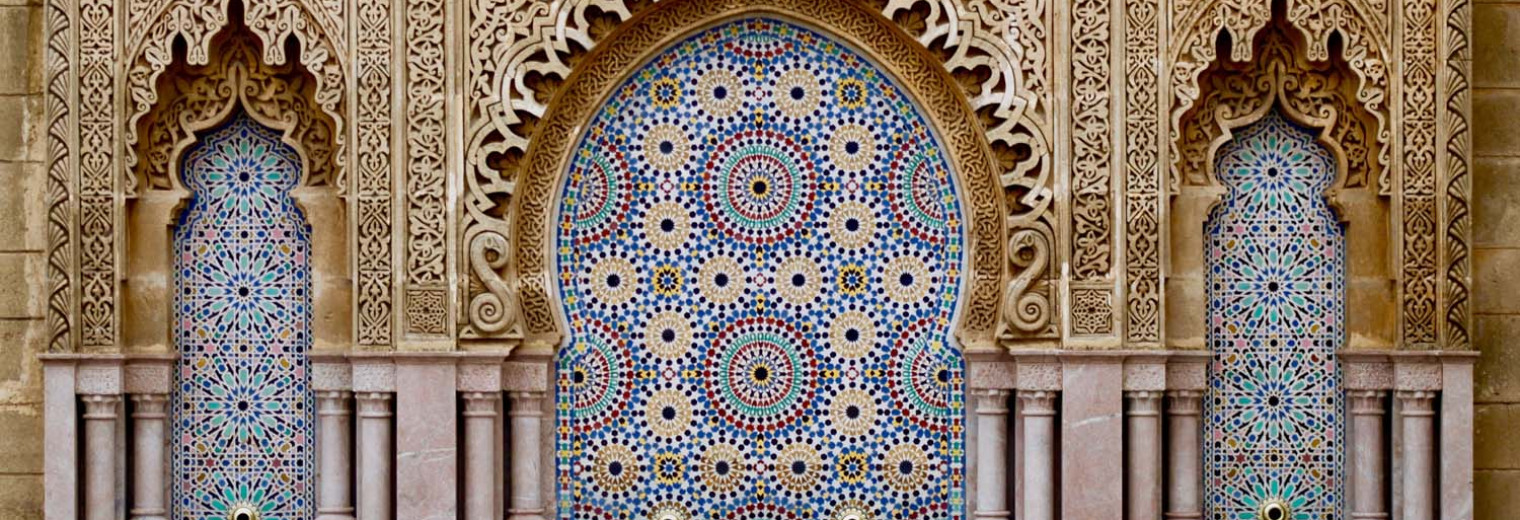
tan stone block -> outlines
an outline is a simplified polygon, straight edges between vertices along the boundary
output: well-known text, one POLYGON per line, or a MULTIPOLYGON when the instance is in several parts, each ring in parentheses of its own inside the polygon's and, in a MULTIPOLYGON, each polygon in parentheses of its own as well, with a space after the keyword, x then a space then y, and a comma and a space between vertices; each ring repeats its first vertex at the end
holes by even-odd
POLYGON ((1520 90, 1474 89, 1472 104, 1474 136, 1473 141, 1473 150, 1475 155, 1520 156, 1520 112, 1520 90))
POLYGON ((43 163, 0 162, 0 208, 7 208, 0 212, 0 251, 43 251, 46 247, 46 171, 43 163))
POLYGON ((25 319, 21 320, 0 320, 0 384, 16 383, 21 381, 28 365, 32 362, 31 357, 35 355, 35 345, 30 342, 30 334, 34 326, 39 326, 43 323, 41 319, 25 319))
POLYGON ((1513 296, 1520 293, 1520 276, 1515 275, 1520 272, 1520 249, 1490 249, 1480 248, 1473 251, 1474 304, 1473 311, 1479 313, 1520 313, 1520 299, 1513 296))
POLYGON ((1480 352, 1480 358, 1474 369, 1475 401, 1482 403, 1520 403, 1520 316, 1510 315, 1478 315, 1474 317, 1476 330, 1474 347, 1480 352))
POLYGON ((0 293, 0 318, 34 318, 43 316, 46 287, 45 262, 44 254, 40 252, 13 252, 0 254, 0 287, 8 288, 0 293))
POLYGON ((0 94, 20 94, 40 91, 41 77, 41 10, 31 6, 0 6, 0 94))
POLYGON ((1473 7, 1473 59, 1472 68, 1474 87, 1491 87, 1520 86, 1520 4, 1480 4, 1473 7))
POLYGON ((43 490, 42 476, 38 474, 8 475, 0 474, 0 518, 8 520, 42 520, 43 490))
POLYGON ((43 161, 44 147, 42 143, 45 121, 41 95, 0 95, 0 161, 43 161))
POLYGON ((1485 404, 1476 406, 1474 420, 1474 457, 1475 469, 1520 469, 1520 443, 1514 442, 1514 432, 1520 431, 1520 404, 1485 404))
POLYGON ((43 430, 41 414, 0 413, 0 474, 18 474, 41 473, 43 469, 43 451, 42 440, 43 430))
POLYGON ((1348 280, 1346 290, 1346 301, 1356 303, 1346 307, 1347 348, 1358 349, 1384 349, 1393 348, 1397 329, 1397 309, 1394 284, 1386 279, 1374 277, 1359 277, 1348 280))
POLYGON ((1520 247, 1520 158, 1490 158, 1477 158, 1474 162, 1472 191, 1473 195, 1473 237, 1476 247, 1520 247))
POLYGON ((1520 476, 1520 471, 1508 470, 1477 470, 1474 475, 1474 520, 1513 520, 1520 511, 1520 476))
POLYGON ((1166 310, 1166 348, 1191 349, 1204 348, 1206 337, 1206 295, 1201 278, 1169 278, 1166 284, 1167 303, 1166 310))

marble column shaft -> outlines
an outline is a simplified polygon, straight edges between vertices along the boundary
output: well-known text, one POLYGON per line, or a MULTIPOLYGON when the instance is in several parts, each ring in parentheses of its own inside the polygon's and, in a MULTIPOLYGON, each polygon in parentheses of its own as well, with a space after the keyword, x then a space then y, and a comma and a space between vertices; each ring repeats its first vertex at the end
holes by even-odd
POLYGON ((1435 520, 1436 502, 1436 492, 1434 478, 1435 469, 1434 408, 1435 391, 1411 391, 1401 390, 1396 393, 1400 403, 1399 416, 1401 422, 1402 454, 1402 511, 1401 520, 1435 520))
POLYGON ((84 479, 85 499, 85 520, 117 520, 117 505, 118 501, 116 480, 117 468, 116 438, 118 425, 120 395, 84 395, 85 408, 83 417, 85 424, 85 475, 84 479))
POLYGON ((464 518, 468 520, 492 520, 496 511, 496 496, 500 491, 497 486, 495 461, 498 457, 495 440, 497 407, 500 397, 498 393, 478 392, 464 393, 465 407, 463 413, 465 424, 465 465, 464 485, 465 489, 464 518))
POLYGON ((1384 497, 1386 481, 1383 470, 1384 444, 1384 398, 1386 392, 1379 390, 1354 390, 1349 392, 1354 439, 1351 446, 1353 451, 1353 494, 1351 498, 1351 518, 1358 520, 1380 520, 1388 518, 1384 497))
POLYGON ((1128 475, 1125 480, 1127 489, 1126 516, 1127 520, 1156 520, 1160 517, 1162 507, 1161 442, 1161 430, 1160 417, 1161 393, 1156 391, 1130 391, 1125 394, 1127 403, 1126 410, 1126 450, 1128 475))
POLYGON ((509 514, 509 520, 542 520, 544 512, 541 488, 542 483, 541 460, 543 409, 545 392, 514 391, 509 393, 510 404, 509 413, 511 424, 510 430, 512 451, 510 459, 512 468, 510 480, 511 496, 509 514))
POLYGON ((323 391, 318 394, 319 441, 320 469, 319 520, 347 520, 353 518, 354 509, 351 502, 353 470, 350 440, 352 429, 352 413, 350 407, 350 393, 346 391, 323 391))
POLYGON ((1011 517, 1007 499, 1007 492, 1008 408, 1009 391, 997 389, 978 390, 975 395, 977 419, 977 489, 975 517, 979 519, 1006 519, 1011 517))
POLYGON ((1028 520, 1054 520, 1058 508, 1055 502, 1054 445, 1055 412, 1054 407, 1056 392, 1022 390, 1018 392, 1019 404, 1019 414, 1023 421, 1024 435, 1024 471, 1023 486, 1024 492, 1023 519, 1028 520))
POLYGON ((390 406, 391 397, 390 393, 374 392, 357 393, 359 429, 356 453, 358 461, 357 520, 389 520, 393 517, 392 496, 392 462, 394 457, 392 443, 392 425, 393 413, 390 406))
POLYGON ((1174 390, 1167 393, 1168 401, 1166 413, 1169 426, 1168 454, 1169 458, 1168 499, 1169 508, 1164 516, 1169 520, 1184 520, 1202 518, 1200 490, 1202 472, 1200 448, 1201 425, 1200 421, 1202 392, 1194 390, 1174 390))
POLYGON ((132 406, 131 416, 133 428, 133 474, 132 485, 133 499, 130 513, 133 520, 163 520, 166 515, 164 472, 165 460, 165 436, 167 396, 163 394, 136 394, 131 396, 132 406))

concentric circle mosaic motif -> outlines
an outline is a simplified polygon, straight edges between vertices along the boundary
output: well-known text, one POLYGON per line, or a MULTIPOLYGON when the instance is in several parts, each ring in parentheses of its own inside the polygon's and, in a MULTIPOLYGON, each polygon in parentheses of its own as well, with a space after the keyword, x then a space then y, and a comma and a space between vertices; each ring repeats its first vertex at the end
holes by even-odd
POLYGON ((183 181, 192 194, 175 232, 177 378, 172 400, 173 518, 191 520, 223 520, 235 507, 250 507, 266 520, 304 520, 313 516, 313 410, 308 353, 311 342, 310 247, 308 227, 289 193, 300 180, 300 160, 294 149, 280 141, 280 134, 239 113, 188 151, 183 164, 183 181))
POLYGON ((560 292, 572 333, 558 360, 558 513, 561 518, 772 519, 959 518, 963 516, 963 361, 949 341, 963 263, 961 211, 950 171, 928 126, 901 89, 859 53, 815 31, 770 19, 744 19, 706 29, 669 47, 629 76, 587 126, 562 187, 557 239, 560 292))
POLYGON ((1315 140, 1312 131, 1291 123, 1274 111, 1262 120, 1236 132, 1233 140, 1219 149, 1215 172, 1230 190, 1209 221, 1207 245, 1209 304, 1209 341, 1213 356, 1206 401, 1206 457, 1207 519, 1255 518, 1262 505, 1275 499, 1289 505, 1295 520, 1341 519, 1343 468, 1342 392, 1335 355, 1344 338, 1344 233, 1324 198, 1323 192, 1335 177, 1335 160, 1315 140))

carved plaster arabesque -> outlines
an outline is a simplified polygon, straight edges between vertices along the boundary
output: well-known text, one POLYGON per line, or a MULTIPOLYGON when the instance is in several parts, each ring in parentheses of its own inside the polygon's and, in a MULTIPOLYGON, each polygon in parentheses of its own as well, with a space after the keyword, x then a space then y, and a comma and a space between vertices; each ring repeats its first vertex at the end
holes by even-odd
POLYGON ((602 42, 566 83, 545 119, 539 122, 519 183, 513 214, 516 221, 515 250, 527 336, 553 343, 564 337, 553 296, 553 275, 550 271, 553 200, 575 134, 630 65, 696 26, 742 13, 773 13, 833 29, 843 40, 851 42, 881 64, 907 90, 942 137, 947 156, 959 179, 965 205, 970 209, 966 224, 970 267, 957 334, 963 345, 990 344, 999 313, 997 304, 1002 280, 1006 212, 996 190, 999 184, 997 167, 958 86, 919 46, 876 15, 850 3, 795 0, 756 2, 738 1, 669 2, 643 16, 639 30, 623 29, 621 37, 602 42))
POLYGON ((1126 0, 1124 4, 1125 140, 1124 149, 1125 281, 1125 341, 1130 344, 1158 345, 1161 340, 1163 308, 1161 278, 1162 181, 1164 177, 1162 150, 1160 74, 1162 60, 1160 40, 1161 12, 1165 4, 1160 0, 1126 0))
POLYGON ((1073 335, 1098 336, 1112 334, 1114 325, 1112 280, 1114 223, 1113 172, 1112 80, 1113 65, 1111 0, 1075 0, 1070 7, 1070 175, 1071 197, 1070 207, 1071 279, 1073 284, 1070 309, 1073 335))
MULTIPOLYGON (((502 337, 520 334, 515 313, 515 259, 506 248, 509 225, 506 214, 518 188, 517 171, 551 98, 561 87, 571 68, 612 29, 649 5, 643 1, 587 0, 549 4, 523 1, 479 0, 470 3, 466 52, 469 70, 466 98, 467 135, 461 236, 467 258, 461 337, 502 337)), ((981 0, 889 0, 881 10, 934 53, 961 84, 999 161, 1004 195, 1012 211, 1006 217, 1010 241, 1033 247, 1008 263, 1022 282, 1008 284, 1009 298, 1022 302, 1023 317, 1017 326, 999 325, 999 336, 1054 338, 1056 262, 1050 257, 1055 241, 1053 167, 1049 144, 1053 113, 1050 88, 1051 64, 1047 58, 1051 11, 1044 0, 985 1, 981 0), (1018 229, 1033 229, 1038 236, 1013 237, 1018 229)))
POLYGON ((77 308, 75 254, 77 250, 74 240, 75 219, 69 203, 74 197, 75 164, 73 160, 77 147, 73 109, 75 70, 73 53, 75 30, 66 0, 48 0, 44 8, 46 37, 44 58, 46 63, 45 106, 47 121, 47 259, 48 292, 47 303, 48 353, 72 352, 78 344, 77 308))
POLYGON ((81 284, 79 318, 81 328, 80 345, 86 349, 115 349, 118 323, 117 300, 120 287, 117 281, 118 255, 117 172, 118 158, 114 152, 117 139, 116 115, 118 70, 115 51, 119 40, 113 0, 79 0, 79 22, 78 135, 78 193, 79 279, 81 284))
POLYGON ((1437 103, 1436 76, 1438 69, 1436 44, 1438 37, 1436 2, 1400 2, 1399 77, 1401 81, 1402 172, 1399 191, 1401 256, 1400 289, 1402 294, 1400 318, 1401 342, 1405 348, 1432 348, 1438 341, 1437 275, 1438 269, 1437 145, 1436 124, 1437 103))
POLYGON ((446 61, 445 6, 443 0, 412 0, 406 2, 406 106, 405 110, 407 163, 406 246, 406 332, 430 337, 448 334, 447 273, 446 221, 445 80, 446 61))
POLYGON ((1451 0, 1447 5, 1442 26, 1443 48, 1446 52, 1437 89, 1445 95, 1437 135, 1444 137, 1444 146, 1437 156, 1442 159, 1444 191, 1443 229, 1440 235, 1445 241, 1442 262, 1445 269, 1441 305, 1444 315, 1439 348, 1451 350, 1471 350, 1472 311, 1470 302, 1471 258, 1469 248, 1472 239, 1471 200, 1471 131, 1469 124, 1471 105, 1469 78, 1472 58, 1470 40, 1472 5, 1471 0, 1451 0))
POLYGON ((355 104, 353 166, 355 170, 354 232, 356 247, 357 289, 355 293, 356 335, 359 347, 384 349, 393 344, 394 282, 392 193, 398 163, 391 147, 398 127, 393 122, 394 89, 401 83, 394 80, 394 37, 393 8, 391 0, 358 0, 355 5, 356 45, 354 49, 355 104))

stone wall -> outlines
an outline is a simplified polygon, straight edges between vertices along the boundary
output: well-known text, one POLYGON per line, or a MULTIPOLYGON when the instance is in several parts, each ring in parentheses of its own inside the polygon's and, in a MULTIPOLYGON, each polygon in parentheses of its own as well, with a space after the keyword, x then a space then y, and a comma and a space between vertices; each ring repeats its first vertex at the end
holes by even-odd
POLYGON ((42 518, 42 463, 41 370, 36 355, 45 349, 45 178, 43 135, 43 13, 41 0, 0 0, 0 518, 24 520, 42 518))
POLYGON ((1473 11, 1474 31, 1473 95, 1475 171, 1474 180, 1474 266, 1476 347, 1483 353, 1476 368, 1475 453, 1476 519, 1483 520, 1513 518, 1520 501, 1520 448, 1514 433, 1520 430, 1520 297, 1520 277, 1515 276, 1520 270, 1520 0, 1480 0, 1473 11))

